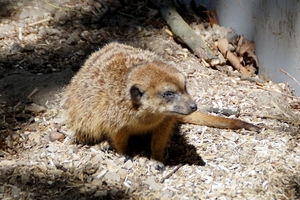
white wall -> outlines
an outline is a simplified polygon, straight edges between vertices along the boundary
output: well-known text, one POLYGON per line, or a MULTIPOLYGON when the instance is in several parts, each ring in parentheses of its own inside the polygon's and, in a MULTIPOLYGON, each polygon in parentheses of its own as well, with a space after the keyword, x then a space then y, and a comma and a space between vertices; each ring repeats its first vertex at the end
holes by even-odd
POLYGON ((296 0, 288 0, 284 1, 276 0, 207 0, 196 0, 197 2, 206 6, 210 9, 215 9, 217 12, 219 24, 226 27, 232 27, 238 34, 243 35, 248 39, 255 41, 256 47, 256 52, 259 62, 259 74, 264 74, 272 80, 276 82, 287 82, 296 90, 296 94, 300 97, 300 86, 285 74, 279 71, 283 69, 293 76, 300 82, 300 3, 296 0))

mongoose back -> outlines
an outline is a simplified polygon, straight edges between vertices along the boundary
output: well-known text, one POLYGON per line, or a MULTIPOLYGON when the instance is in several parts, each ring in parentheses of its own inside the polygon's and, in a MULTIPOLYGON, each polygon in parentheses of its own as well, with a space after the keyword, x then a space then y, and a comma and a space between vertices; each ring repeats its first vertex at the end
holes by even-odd
POLYGON ((151 158, 160 162, 164 162, 164 152, 175 124, 180 122, 197 124, 220 128, 239 129, 243 128, 256 131, 260 130, 256 126, 237 119, 230 119, 197 112, 197 105, 191 98, 186 89, 186 81, 184 75, 176 69, 176 67, 166 63, 158 56, 152 52, 117 43, 110 43, 98 51, 92 54, 72 80, 65 92, 65 105, 68 117, 68 125, 74 130, 77 140, 86 143, 96 143, 101 141, 104 137, 108 137, 117 151, 122 154, 128 154, 128 142, 130 135, 139 134, 152 134, 151 139, 151 158))

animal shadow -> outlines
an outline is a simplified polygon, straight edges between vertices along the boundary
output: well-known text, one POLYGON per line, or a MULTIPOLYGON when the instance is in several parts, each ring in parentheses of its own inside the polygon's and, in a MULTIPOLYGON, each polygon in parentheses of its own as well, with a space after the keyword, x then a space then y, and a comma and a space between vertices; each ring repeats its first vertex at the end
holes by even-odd
MULTIPOLYGON (((203 166, 206 164, 201 157, 197 153, 196 147, 188 143, 188 142, 184 134, 179 132, 179 128, 176 128, 173 133, 170 139, 169 144, 166 150, 165 155, 166 160, 164 164, 167 166, 175 166, 179 164, 198 165, 203 166)), ((151 140, 151 135, 134 135, 130 137, 128 147, 129 145, 130 154, 133 155, 146 156, 144 157, 150 158, 151 152, 150 146, 151 140)))

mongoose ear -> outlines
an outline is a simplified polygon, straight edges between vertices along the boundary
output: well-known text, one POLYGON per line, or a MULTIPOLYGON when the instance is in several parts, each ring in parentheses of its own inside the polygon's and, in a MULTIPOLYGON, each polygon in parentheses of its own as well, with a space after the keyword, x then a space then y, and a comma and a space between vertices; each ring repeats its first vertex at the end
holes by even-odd
POLYGON ((141 98, 143 94, 143 93, 140 88, 136 85, 133 85, 130 89, 130 93, 132 102, 136 105, 141 105, 141 98))

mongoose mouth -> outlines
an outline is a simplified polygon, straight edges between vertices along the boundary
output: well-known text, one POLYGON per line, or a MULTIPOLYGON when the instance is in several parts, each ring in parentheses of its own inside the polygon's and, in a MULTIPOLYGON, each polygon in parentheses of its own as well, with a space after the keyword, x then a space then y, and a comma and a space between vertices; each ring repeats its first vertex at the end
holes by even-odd
POLYGON ((170 112, 175 114, 182 115, 188 115, 196 111, 197 109, 197 104, 193 102, 191 103, 187 106, 182 107, 180 106, 177 107, 176 105, 174 108, 175 109, 170 112))
POLYGON ((189 112, 185 112, 173 111, 169 113, 176 115, 181 115, 186 116, 191 114, 192 113, 196 111, 197 110, 193 110, 189 112))

